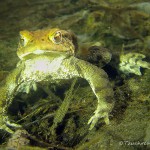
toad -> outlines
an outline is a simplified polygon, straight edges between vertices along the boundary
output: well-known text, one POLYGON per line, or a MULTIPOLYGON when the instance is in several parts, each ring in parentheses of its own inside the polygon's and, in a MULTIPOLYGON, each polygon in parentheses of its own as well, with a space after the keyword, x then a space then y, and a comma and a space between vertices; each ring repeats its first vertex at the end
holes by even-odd
POLYGON ((26 88, 33 88, 36 83, 44 82, 48 82, 50 84, 59 80, 75 78, 79 77, 87 80, 90 86, 98 101, 97 103, 97 107, 93 115, 89 120, 88 123, 90 126, 89 130, 93 128, 100 118, 104 118, 105 123, 109 125, 109 114, 112 109, 114 104, 113 97, 113 90, 108 79, 108 77, 104 70, 99 68, 84 60, 79 59, 75 57, 76 52, 78 48, 76 38, 74 34, 68 31, 55 28, 50 29, 45 29, 34 31, 29 31, 25 30, 20 32, 20 40, 17 52, 17 54, 20 59, 20 61, 17 66, 7 77, 1 84, 0 89, 0 128, 10 133, 14 133, 10 128, 10 126, 15 127, 19 127, 19 125, 14 123, 10 122, 7 112, 8 108, 17 94, 26 91, 26 88))

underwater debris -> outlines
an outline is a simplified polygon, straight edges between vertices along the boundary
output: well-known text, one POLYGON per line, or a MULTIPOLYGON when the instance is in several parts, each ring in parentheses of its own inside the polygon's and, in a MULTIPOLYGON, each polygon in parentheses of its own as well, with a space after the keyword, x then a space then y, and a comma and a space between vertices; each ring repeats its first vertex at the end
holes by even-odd
POLYGON ((150 63, 146 62, 147 61, 142 61, 142 59, 146 57, 145 55, 138 53, 129 53, 125 54, 122 54, 120 57, 120 59, 119 70, 126 74, 132 73, 137 75, 141 75, 140 67, 141 69, 141 67, 144 68, 150 69, 150 63))
POLYGON ((150 2, 142 2, 140 3, 133 4, 129 7, 137 8, 136 9, 146 13, 149 14, 150 14, 150 2))
POLYGON ((23 146, 28 145, 30 141, 27 139, 28 134, 26 130, 17 130, 13 135, 12 133, 12 137, 8 140, 7 147, 9 149, 18 149, 23 146))
POLYGON ((53 20, 53 22, 51 22, 52 26, 61 26, 61 28, 67 28, 65 27, 69 28, 73 27, 72 26, 77 24, 82 20, 87 17, 88 11, 86 10, 82 10, 73 14, 64 15, 62 18, 62 16, 58 18, 60 19, 53 20))
MULTIPOLYGON (((142 16, 147 16, 147 14, 143 12, 142 12, 136 7, 123 2, 119 3, 117 2, 111 3, 113 2, 107 3, 109 2, 100 2, 90 1, 91 3, 90 9, 91 11, 92 12, 97 10, 99 12, 103 12, 103 15, 100 17, 102 21, 99 21, 99 25, 101 22, 101 31, 99 30, 97 31, 103 32, 103 34, 111 34, 116 37, 120 39, 132 39, 137 38, 143 41, 143 38, 141 34, 140 33, 140 29, 134 23, 134 22, 138 17, 137 18, 138 14, 139 14, 142 16), (137 15, 135 15, 136 13, 137 15), (107 27, 107 31, 106 29, 107 27), (104 32, 105 29, 105 33, 104 32), (125 31, 127 32, 124 32, 125 31)), ((97 24, 97 19, 96 20, 96 22, 92 22, 91 25, 92 27, 97 24)), ((143 24, 143 22, 139 23, 142 24, 143 24)), ((90 25, 89 28, 90 30, 90 25)), ((144 21, 145 23, 145 20, 144 21)))

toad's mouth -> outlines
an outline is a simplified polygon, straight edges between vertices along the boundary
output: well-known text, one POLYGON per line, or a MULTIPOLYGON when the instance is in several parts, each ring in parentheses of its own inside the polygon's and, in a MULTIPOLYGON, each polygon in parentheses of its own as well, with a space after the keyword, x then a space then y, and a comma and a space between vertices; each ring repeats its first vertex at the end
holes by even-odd
POLYGON ((31 52, 29 52, 19 55, 19 58, 22 59, 27 58, 29 56, 35 55, 33 56, 38 55, 42 55, 46 54, 46 55, 54 57, 55 55, 55 57, 61 55, 68 55, 66 56, 71 55, 71 52, 69 51, 58 51, 54 50, 56 51, 52 50, 46 50, 48 51, 44 50, 36 49, 38 50, 35 50, 31 52))

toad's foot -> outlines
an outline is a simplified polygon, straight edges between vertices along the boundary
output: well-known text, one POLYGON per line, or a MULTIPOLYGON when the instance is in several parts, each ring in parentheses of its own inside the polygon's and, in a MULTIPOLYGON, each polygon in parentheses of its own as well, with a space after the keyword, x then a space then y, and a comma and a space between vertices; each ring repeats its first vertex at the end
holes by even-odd
POLYGON ((11 123, 8 119, 7 117, 2 119, 5 121, 1 122, 0 121, 1 127, 0 125, 0 129, 2 129, 6 131, 11 134, 12 134, 15 132, 8 127, 18 128, 22 128, 20 127, 22 126, 15 123, 11 123))
POLYGON ((1 125, 0 129, 2 129, 11 134, 13 134, 15 132, 13 131, 8 127, 4 124, 5 125, 1 125))
POLYGON ((21 128, 21 125, 15 123, 11 123, 11 122, 7 120, 6 122, 6 126, 7 125, 11 127, 17 128, 21 128))
POLYGON ((103 110, 99 111, 95 111, 93 116, 89 119, 88 124, 90 124, 90 126, 89 130, 92 130, 93 128, 100 118, 104 118, 104 121, 108 126, 109 122, 109 112, 107 112, 103 110))

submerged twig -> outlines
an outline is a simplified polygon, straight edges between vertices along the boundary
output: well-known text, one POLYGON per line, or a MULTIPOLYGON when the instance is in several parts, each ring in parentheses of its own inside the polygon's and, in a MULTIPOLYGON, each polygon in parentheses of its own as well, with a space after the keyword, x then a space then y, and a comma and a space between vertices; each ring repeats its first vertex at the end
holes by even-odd
POLYGON ((74 79, 74 80, 69 90, 67 91, 66 96, 64 99, 64 100, 59 108, 56 113, 53 121, 53 124, 50 129, 51 130, 51 134, 54 135, 55 135, 55 130, 58 125, 63 119, 68 110, 70 103, 74 95, 72 93, 74 89, 74 87, 76 83, 77 79, 74 79))
POLYGON ((38 143, 39 145, 43 147, 54 148, 65 150, 72 150, 72 148, 69 148, 59 144, 52 144, 51 142, 51 144, 38 139, 34 136, 28 133, 28 137, 29 139, 34 141, 38 143))

